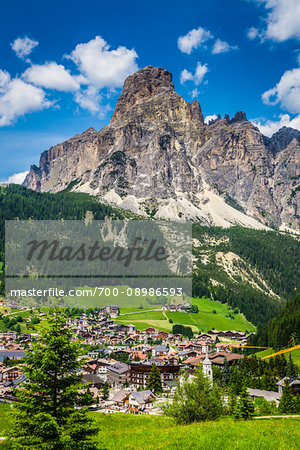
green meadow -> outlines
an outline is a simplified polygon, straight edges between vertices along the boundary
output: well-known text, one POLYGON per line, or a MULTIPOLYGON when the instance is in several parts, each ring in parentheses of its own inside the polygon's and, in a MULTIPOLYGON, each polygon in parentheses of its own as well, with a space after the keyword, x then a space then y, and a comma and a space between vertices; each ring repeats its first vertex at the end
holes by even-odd
POLYGON ((202 331, 207 331, 212 329, 221 330, 226 330, 249 331, 247 332, 255 331, 255 327, 251 323, 247 321, 243 314, 238 313, 234 314, 227 304, 225 304, 205 298, 199 299, 191 299, 192 303, 198 306, 198 313, 150 311, 143 311, 143 309, 134 312, 123 307, 121 311, 122 314, 116 319, 116 323, 131 324, 135 325, 138 329, 143 330, 149 326, 165 331, 171 331, 173 324, 180 324, 190 326, 195 332, 202 331))
POLYGON ((300 419, 277 419, 242 422, 235 422, 229 418, 214 422, 195 423, 190 425, 176 425, 173 421, 162 416, 136 416, 116 414, 112 415, 106 415, 99 413, 94 413, 101 428, 98 439, 99 443, 99 448, 112 450, 123 449, 162 449, 166 450, 181 449, 202 449, 213 450, 236 449, 250 450, 257 449, 283 449, 298 449, 300 436, 300 419))
MULTIPOLYGON (((186 425, 176 425, 174 421, 163 416, 138 416, 126 414, 105 414, 97 412, 92 412, 94 419, 99 428, 99 433, 96 439, 99 449, 117 450, 122 449, 142 450, 159 449, 169 450, 178 449, 228 450, 235 449, 251 450, 255 449, 266 450, 295 450, 299 448, 300 432, 300 418, 277 418, 246 421, 234 421, 227 417, 215 422, 205 422, 186 425)), ((11 409, 9 405, 3 404, 0 407, 1 418, 0 427, 0 436, 4 437, 9 429, 11 409)), ((4 449, 8 447, 4 440, 1 447, 4 449)))

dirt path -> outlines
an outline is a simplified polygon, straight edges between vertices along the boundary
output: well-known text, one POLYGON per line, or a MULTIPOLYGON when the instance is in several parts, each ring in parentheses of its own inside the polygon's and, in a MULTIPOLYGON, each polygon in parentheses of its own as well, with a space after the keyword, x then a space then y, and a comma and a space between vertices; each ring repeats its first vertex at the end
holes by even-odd
POLYGON ((169 320, 169 319, 166 314, 164 310, 162 312, 167 321, 169 320))
POLYGON ((259 416, 253 418, 255 419, 265 419, 282 418, 300 418, 300 415, 273 415, 269 416, 259 416))

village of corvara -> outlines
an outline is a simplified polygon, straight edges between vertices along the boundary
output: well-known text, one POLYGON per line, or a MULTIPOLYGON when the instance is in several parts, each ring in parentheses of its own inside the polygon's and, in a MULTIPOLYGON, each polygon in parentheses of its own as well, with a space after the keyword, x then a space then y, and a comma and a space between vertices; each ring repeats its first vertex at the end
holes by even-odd
POLYGON ((300 450, 300 0, 164 0, 141 1, 101 0, 1 0, 0 21, 0 449, 37 450, 300 450))
MULTIPOLYGON (((50 349, 44 340, 45 354, 40 356, 37 344, 41 338, 52 342, 57 319, 60 329, 56 339, 61 340, 65 330, 69 341, 80 348, 76 361, 70 362, 78 377, 77 408, 86 412, 100 431, 88 433, 91 424, 87 424, 86 445, 78 448, 121 448, 203 448, 240 447, 250 433, 253 441, 261 442, 260 432, 270 441, 274 432, 281 448, 297 448, 297 422, 300 412, 299 348, 293 335, 285 348, 280 350, 265 346, 251 345, 256 329, 244 319, 241 326, 245 331, 226 329, 218 330, 213 327, 204 331, 195 326, 174 324, 172 318, 195 318, 201 315, 201 308, 218 324, 218 315, 234 325, 234 318, 241 316, 239 311, 227 309, 227 319, 219 303, 204 298, 187 301, 183 304, 166 304, 160 308, 119 308, 118 304, 106 305, 100 308, 75 308, 51 311, 38 308, 30 309, 25 307, 11 308, 3 301, 1 308, 0 387, 2 444, 6 449, 4 436, 9 432, 11 416, 24 397, 19 393, 26 392, 35 395, 32 388, 27 360, 34 351, 42 364, 48 363, 42 359, 50 349), (156 327, 147 325, 147 321, 157 323, 156 327), (234 444, 232 440, 232 433, 237 433, 234 444)), ((47 401, 51 403, 51 393, 45 384, 40 393, 44 391, 47 401)), ((70 374, 68 370, 61 373, 67 384, 70 374)), ((50 433, 42 447, 34 445, 30 448, 47 448, 50 433)), ((254 448, 252 441, 245 448, 254 448)), ((66 351, 66 357, 75 357, 66 351)), ((266 441, 261 448, 268 448, 266 441)), ((36 366, 37 372, 44 369, 36 366)))

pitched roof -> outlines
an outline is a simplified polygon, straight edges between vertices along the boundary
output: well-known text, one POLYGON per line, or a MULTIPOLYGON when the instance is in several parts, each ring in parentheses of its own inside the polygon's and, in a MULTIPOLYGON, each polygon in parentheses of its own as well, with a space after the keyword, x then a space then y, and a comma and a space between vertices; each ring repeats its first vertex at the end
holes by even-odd
POLYGON ((300 384, 300 380, 299 379, 295 379, 287 377, 285 377, 283 378, 275 384, 279 385, 277 386, 282 386, 282 388, 285 384, 285 380, 289 380, 289 384, 290 386, 298 384, 300 384))
POLYGON ((151 399, 156 397, 150 390, 146 390, 144 391, 131 391, 130 393, 135 399, 139 404, 144 404, 151 399))
POLYGON ((96 375, 92 373, 87 373, 89 374, 84 374, 82 379, 83 381, 83 383, 98 384, 104 384, 104 382, 101 378, 96 375))
POLYGON ((268 401, 279 401, 282 394, 277 392, 264 390, 248 388, 247 391, 250 396, 261 397, 265 398, 268 401))
POLYGON ((121 390, 115 394, 111 401, 116 402, 120 402, 124 401, 125 398, 129 396, 130 392, 130 391, 123 389, 121 390))
POLYGON ((184 361, 185 364, 188 364, 192 366, 199 366, 199 362, 201 361, 201 357, 197 356, 198 357, 189 358, 184 361))
POLYGON ((125 373, 126 371, 130 370, 130 366, 124 363, 118 362, 114 364, 109 368, 115 371, 116 371, 121 374, 121 373, 125 373))
POLYGON ((168 352, 168 350, 169 350, 167 346, 163 345, 154 345, 153 350, 157 351, 158 352, 168 352))

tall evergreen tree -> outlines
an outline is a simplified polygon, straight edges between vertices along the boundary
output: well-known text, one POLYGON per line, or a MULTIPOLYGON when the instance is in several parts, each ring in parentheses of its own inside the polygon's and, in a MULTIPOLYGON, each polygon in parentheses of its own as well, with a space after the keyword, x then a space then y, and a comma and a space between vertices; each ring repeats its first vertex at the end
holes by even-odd
POLYGON ((241 391, 235 407, 234 410, 234 418, 237 419, 241 419, 245 420, 247 419, 251 419, 254 413, 254 405, 249 396, 247 390, 248 389, 244 386, 241 391))
POLYGON ((240 393, 242 388, 245 383, 245 379, 242 371, 236 366, 235 366, 232 371, 230 381, 230 385, 235 391, 237 395, 240 393))
POLYGON ((107 382, 105 382, 102 389, 102 396, 103 400, 107 400, 109 396, 109 386, 107 382))
POLYGON ((289 357, 289 358, 286 370, 286 376, 290 378, 296 378, 298 374, 297 366, 294 363, 290 352, 289 357))
POLYGON ((295 408, 294 395, 293 397, 292 391, 290 387, 289 380, 287 379, 286 378, 279 404, 278 409, 280 413, 285 413, 290 414, 288 413, 293 413, 295 408))
POLYGON ((225 357, 224 361, 224 365, 222 371, 222 380, 225 384, 227 386, 230 380, 231 372, 231 371, 227 358, 225 357))
POLYGON ((21 401, 14 406, 14 415, 13 426, 10 436, 10 441, 13 448, 32 449, 66 450, 71 449, 83 450, 96 448, 91 439, 97 432, 85 408, 77 409, 77 405, 81 403, 82 398, 78 391, 87 386, 80 383, 81 379, 77 372, 79 368, 79 357, 81 353, 78 342, 72 342, 72 331, 65 326, 66 320, 61 310, 57 309, 50 314, 48 321, 48 327, 41 331, 41 337, 32 346, 32 351, 28 353, 26 360, 26 366, 24 371, 28 379, 25 389, 20 390, 17 395, 21 401))
POLYGON ((234 387, 230 386, 228 389, 228 393, 227 410, 229 415, 233 415, 235 407, 236 407, 237 399, 237 395, 235 391, 234 387))
POLYGON ((294 408, 292 409, 294 409, 294 413, 299 414, 300 412, 300 395, 298 394, 299 395, 295 395, 293 401, 294 408))
POLYGON ((148 381, 147 385, 147 389, 151 390, 154 393, 161 393, 162 391, 162 387, 161 376, 159 370, 156 365, 157 364, 153 364, 153 365, 150 372, 148 381))

